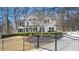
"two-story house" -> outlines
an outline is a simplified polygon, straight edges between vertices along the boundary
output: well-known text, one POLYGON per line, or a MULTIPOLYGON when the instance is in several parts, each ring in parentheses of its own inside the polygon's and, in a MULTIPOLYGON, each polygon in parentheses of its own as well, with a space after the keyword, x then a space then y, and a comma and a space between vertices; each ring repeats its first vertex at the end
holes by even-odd
POLYGON ((42 19, 32 14, 33 15, 29 15, 31 16, 21 18, 18 22, 17 20, 17 31, 20 32, 45 32, 52 31, 56 31, 56 18, 54 18, 50 16, 44 16, 44 18, 42 19))

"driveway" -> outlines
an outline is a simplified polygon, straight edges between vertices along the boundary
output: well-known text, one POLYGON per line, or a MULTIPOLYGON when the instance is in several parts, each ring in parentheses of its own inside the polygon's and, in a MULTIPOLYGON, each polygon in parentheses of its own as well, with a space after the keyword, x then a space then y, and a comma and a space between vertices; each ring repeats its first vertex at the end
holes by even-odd
MULTIPOLYGON (((65 37, 60 38, 62 39, 57 40, 57 51, 79 51, 79 40, 76 40, 65 37)), ((50 50, 55 51, 55 42, 54 42, 47 44, 40 47, 42 48, 50 50)))

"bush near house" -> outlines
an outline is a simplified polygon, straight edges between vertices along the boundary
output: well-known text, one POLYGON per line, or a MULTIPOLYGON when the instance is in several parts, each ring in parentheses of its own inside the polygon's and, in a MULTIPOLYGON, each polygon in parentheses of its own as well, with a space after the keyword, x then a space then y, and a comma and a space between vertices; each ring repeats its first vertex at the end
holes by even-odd
POLYGON ((2 33, 1 38, 4 38, 16 36, 31 36, 29 35, 34 36, 39 36, 37 35, 42 36, 40 35, 45 36, 50 36, 51 35, 56 36, 54 35, 62 36, 62 32, 42 32, 44 33, 38 32, 26 32, 24 33, 19 33, 7 34, 3 34, 2 33))

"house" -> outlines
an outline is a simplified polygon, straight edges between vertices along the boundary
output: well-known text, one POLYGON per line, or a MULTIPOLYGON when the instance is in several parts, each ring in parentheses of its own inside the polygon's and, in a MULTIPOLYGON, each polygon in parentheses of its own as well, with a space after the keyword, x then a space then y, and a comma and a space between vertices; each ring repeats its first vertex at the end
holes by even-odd
MULTIPOLYGON (((20 32, 46 32, 51 31, 49 32, 53 31, 56 31, 57 30, 56 25, 56 18, 55 17, 46 15, 42 18, 40 18, 36 15, 32 14, 33 15, 29 15, 27 18, 27 16, 20 18, 21 19, 17 21, 17 31, 20 32)), ((40 15, 39 14, 39 16, 40 16, 40 15)))

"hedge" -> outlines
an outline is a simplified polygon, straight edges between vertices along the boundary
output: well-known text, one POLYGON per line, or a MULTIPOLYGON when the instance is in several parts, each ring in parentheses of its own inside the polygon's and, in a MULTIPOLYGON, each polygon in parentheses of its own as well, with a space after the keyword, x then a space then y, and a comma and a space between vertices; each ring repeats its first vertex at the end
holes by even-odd
POLYGON ((62 36, 62 32, 42 32, 44 33, 38 32, 27 32, 23 33, 17 33, 9 34, 5 34, 1 35, 1 38, 4 38, 16 36, 27 36, 31 35, 33 36, 44 35, 42 36, 47 35, 48 36, 58 34, 56 35, 62 36))

